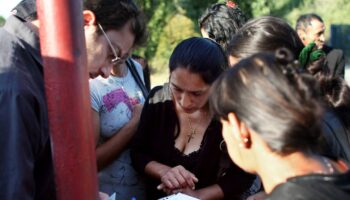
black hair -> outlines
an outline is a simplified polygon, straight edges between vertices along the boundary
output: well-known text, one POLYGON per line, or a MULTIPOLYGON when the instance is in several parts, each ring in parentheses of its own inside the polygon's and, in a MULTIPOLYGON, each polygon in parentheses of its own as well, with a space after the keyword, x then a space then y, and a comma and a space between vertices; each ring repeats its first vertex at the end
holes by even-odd
POLYGON ((23 21, 27 21, 30 22, 38 19, 36 8, 36 0, 23 0, 17 4, 16 7, 11 10, 11 13, 23 21))
POLYGON ((321 76, 319 77, 318 78, 319 84, 319 88, 322 99, 336 114, 346 130, 348 142, 350 143, 350 89, 345 80, 339 77, 325 76, 321 76))
POLYGON ((304 46, 298 35, 292 27, 286 22, 282 19, 270 16, 259 17, 248 22, 240 29, 236 35, 234 35, 228 47, 227 51, 229 55, 238 58, 244 58, 260 52, 275 52, 279 48, 286 48, 291 50, 295 58, 298 58, 300 52, 304 46))
MULTIPOLYGON (((127 23, 131 20, 132 25, 131 28, 132 33, 135 35, 134 46, 139 46, 143 44, 146 40, 148 35, 146 29, 146 24, 144 15, 134 2, 133 0, 84 0, 83 5, 84 9, 92 11, 95 14, 97 22, 101 24, 101 25, 106 31, 110 29, 119 30, 127 23)), ((25 21, 32 21, 37 19, 36 0, 22 0, 12 11, 12 13, 21 19, 25 21)), ((101 34, 100 30, 97 31, 101 34)))
POLYGON ((200 74, 203 80, 207 84, 212 84, 215 80, 228 66, 226 57, 224 52, 221 46, 217 43, 211 39, 205 38, 196 37, 192 37, 181 42, 176 46, 170 58, 169 65, 170 73, 179 67, 188 69, 191 72, 200 74))
MULTIPOLYGON (((298 58, 299 54, 304 46, 296 32, 285 22, 281 19, 273 17, 262 17, 253 20, 245 24, 233 38, 228 50, 228 54, 237 58, 244 58, 259 52, 273 52, 282 47, 286 47, 292 51, 295 58, 298 58)), ((342 121, 350 136, 350 89, 342 78, 338 77, 331 77, 329 70, 325 64, 323 56, 320 59, 308 64, 304 68, 298 70, 304 70, 313 75, 317 81, 317 90, 320 94, 320 98, 330 109, 334 110, 339 119, 342 121)))
POLYGON ((305 31, 307 27, 311 25, 311 21, 314 20, 318 20, 318 21, 323 23, 323 22, 322 18, 318 15, 314 13, 310 13, 302 15, 297 19, 296 26, 296 30, 301 30, 305 31))
POLYGON ((227 120, 227 115, 232 112, 236 114, 240 121, 244 122, 248 127, 259 134, 274 152, 284 155, 297 151, 310 152, 319 151, 319 142, 324 139, 321 134, 320 127, 320 117, 322 113, 322 107, 318 100, 318 94, 314 87, 317 84, 312 76, 308 74, 299 72, 293 61, 294 57, 291 52, 285 49, 279 49, 275 55, 272 53, 259 53, 242 60, 233 68, 231 68, 222 74, 213 85, 211 90, 212 94, 209 100, 211 110, 217 116, 227 120))
POLYGON ((221 45, 225 50, 233 35, 246 23, 247 19, 245 15, 238 6, 231 7, 226 5, 225 3, 217 3, 210 6, 201 16, 198 21, 200 28, 205 30, 209 34, 209 38, 213 39, 221 45))
POLYGON ((101 24, 102 27, 106 30, 112 29, 117 30, 121 29, 123 26, 131 20, 132 25, 131 30, 133 34, 134 32, 135 38, 134 45, 137 46, 142 45, 146 41, 147 35, 145 19, 144 15, 138 7, 133 0, 84 0, 84 9, 90 10, 94 13, 96 17, 96 21, 101 24))

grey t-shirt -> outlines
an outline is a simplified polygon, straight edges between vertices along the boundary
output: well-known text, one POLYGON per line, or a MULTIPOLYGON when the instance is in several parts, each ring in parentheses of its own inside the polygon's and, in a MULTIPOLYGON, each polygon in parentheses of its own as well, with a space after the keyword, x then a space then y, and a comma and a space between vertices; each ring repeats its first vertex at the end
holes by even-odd
MULTIPOLYGON (((140 103, 144 103, 145 100, 140 89, 129 70, 128 71, 126 77, 120 77, 110 76, 106 79, 99 77, 89 81, 90 85, 91 105, 94 110, 99 113, 100 121, 100 137, 102 142, 108 139, 118 132, 124 125, 128 123, 132 116, 132 112, 133 106, 140 103)), ((116 199, 132 199, 133 196, 137 199, 144 199, 145 195, 145 191, 142 182, 137 173, 133 168, 131 164, 130 153, 129 149, 125 149, 117 159, 98 173, 100 191, 104 192, 110 195, 116 192, 116 199)), ((136 69, 142 78, 142 69, 139 63, 134 62, 136 69)))

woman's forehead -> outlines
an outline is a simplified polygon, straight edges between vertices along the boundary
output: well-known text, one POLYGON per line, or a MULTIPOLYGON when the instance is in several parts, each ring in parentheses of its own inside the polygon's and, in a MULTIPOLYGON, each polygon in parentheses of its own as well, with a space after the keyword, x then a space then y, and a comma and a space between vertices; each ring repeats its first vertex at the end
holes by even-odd
POLYGON ((184 90, 193 91, 204 90, 211 86, 209 86, 209 85, 204 82, 200 74, 198 73, 192 72, 185 68, 177 68, 171 72, 170 77, 170 84, 184 90))

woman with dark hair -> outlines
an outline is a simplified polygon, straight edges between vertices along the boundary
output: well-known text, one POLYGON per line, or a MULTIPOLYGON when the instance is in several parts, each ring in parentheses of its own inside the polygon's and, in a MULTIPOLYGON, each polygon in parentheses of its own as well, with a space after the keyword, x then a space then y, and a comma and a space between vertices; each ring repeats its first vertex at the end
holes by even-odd
POLYGON ((304 46, 298 35, 291 26, 289 26, 287 22, 279 18, 268 16, 264 16, 249 21, 241 28, 239 32, 234 35, 228 46, 227 50, 228 56, 229 54, 230 66, 236 63, 235 61, 252 55, 256 53, 263 52, 275 52, 279 48, 285 47, 291 50, 296 59, 304 46))
POLYGON ((276 56, 270 53, 259 53, 241 61, 222 75, 213 85, 210 97, 210 108, 221 120, 223 127, 223 134, 230 157, 235 163, 247 172, 258 174, 263 182, 265 191, 268 195, 267 199, 305 199, 309 200, 316 199, 350 199, 350 175, 349 168, 343 161, 334 161, 318 154, 319 144, 323 137, 320 126, 320 117, 322 113, 322 109, 317 92, 312 86, 316 84, 314 79, 307 74, 299 74, 293 63, 292 54, 285 49, 277 50, 276 56))
POLYGON ((148 186, 148 199, 157 199, 170 193, 181 192, 202 199, 240 199, 244 193, 249 189, 255 177, 244 172, 232 163, 226 170, 220 171, 219 161, 223 154, 219 147, 222 140, 220 122, 213 119, 208 107, 209 88, 216 79, 227 67, 227 63, 225 55, 219 44, 210 39, 193 37, 182 41, 174 50, 171 56, 169 65, 170 73, 169 83, 152 89, 142 111, 140 122, 132 147, 131 155, 134 166, 137 170, 147 176, 148 186))
POLYGON ((318 90, 321 94, 321 97, 326 105, 327 111, 322 117, 322 130, 326 139, 326 143, 323 149, 323 154, 336 158, 343 158, 350 163, 350 90, 343 79, 330 77, 328 74, 329 71, 323 63, 324 58, 320 55, 315 59, 311 59, 314 49, 312 45, 305 47, 297 34, 284 20, 275 17, 267 16, 254 19, 246 23, 232 39, 228 48, 229 63, 232 66, 241 59, 260 52, 274 52, 279 48, 287 48, 292 51, 294 58, 299 58, 301 65, 301 70, 305 70, 316 77, 319 88, 318 90))
POLYGON ((203 37, 210 38, 214 40, 220 44, 225 50, 232 37, 238 30, 240 28, 246 23, 247 19, 245 15, 239 7, 233 2, 230 1, 226 3, 217 3, 210 6, 202 15, 198 21, 201 32, 203 37))

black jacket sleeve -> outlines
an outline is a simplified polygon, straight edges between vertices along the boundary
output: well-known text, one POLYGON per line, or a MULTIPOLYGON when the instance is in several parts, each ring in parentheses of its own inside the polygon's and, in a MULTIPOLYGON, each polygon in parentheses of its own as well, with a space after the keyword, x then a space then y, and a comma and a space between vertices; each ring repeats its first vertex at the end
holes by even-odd
POLYGON ((151 147, 150 148, 151 143, 149 134, 152 134, 152 129, 154 120, 151 120, 155 113, 154 112, 152 108, 152 104, 150 104, 150 100, 154 95, 154 94, 158 89, 159 88, 154 88, 150 93, 144 105, 141 115, 139 124, 136 132, 132 140, 131 151, 131 157, 134 168, 140 173, 144 173, 145 166, 154 159, 151 155, 150 151, 151 147))
POLYGON ((0 91, 0 128, 1 132, 0 145, 0 160, 2 161, 0 165, 0 184, 1 188, 0 193, 0 199, 34 199, 35 191, 36 187, 42 187, 40 186, 35 186, 34 173, 35 159, 35 155, 39 153, 41 149, 35 141, 40 140, 40 126, 38 122, 35 110, 33 109, 36 105, 35 98, 29 95, 23 94, 17 94, 12 91, 0 91))

